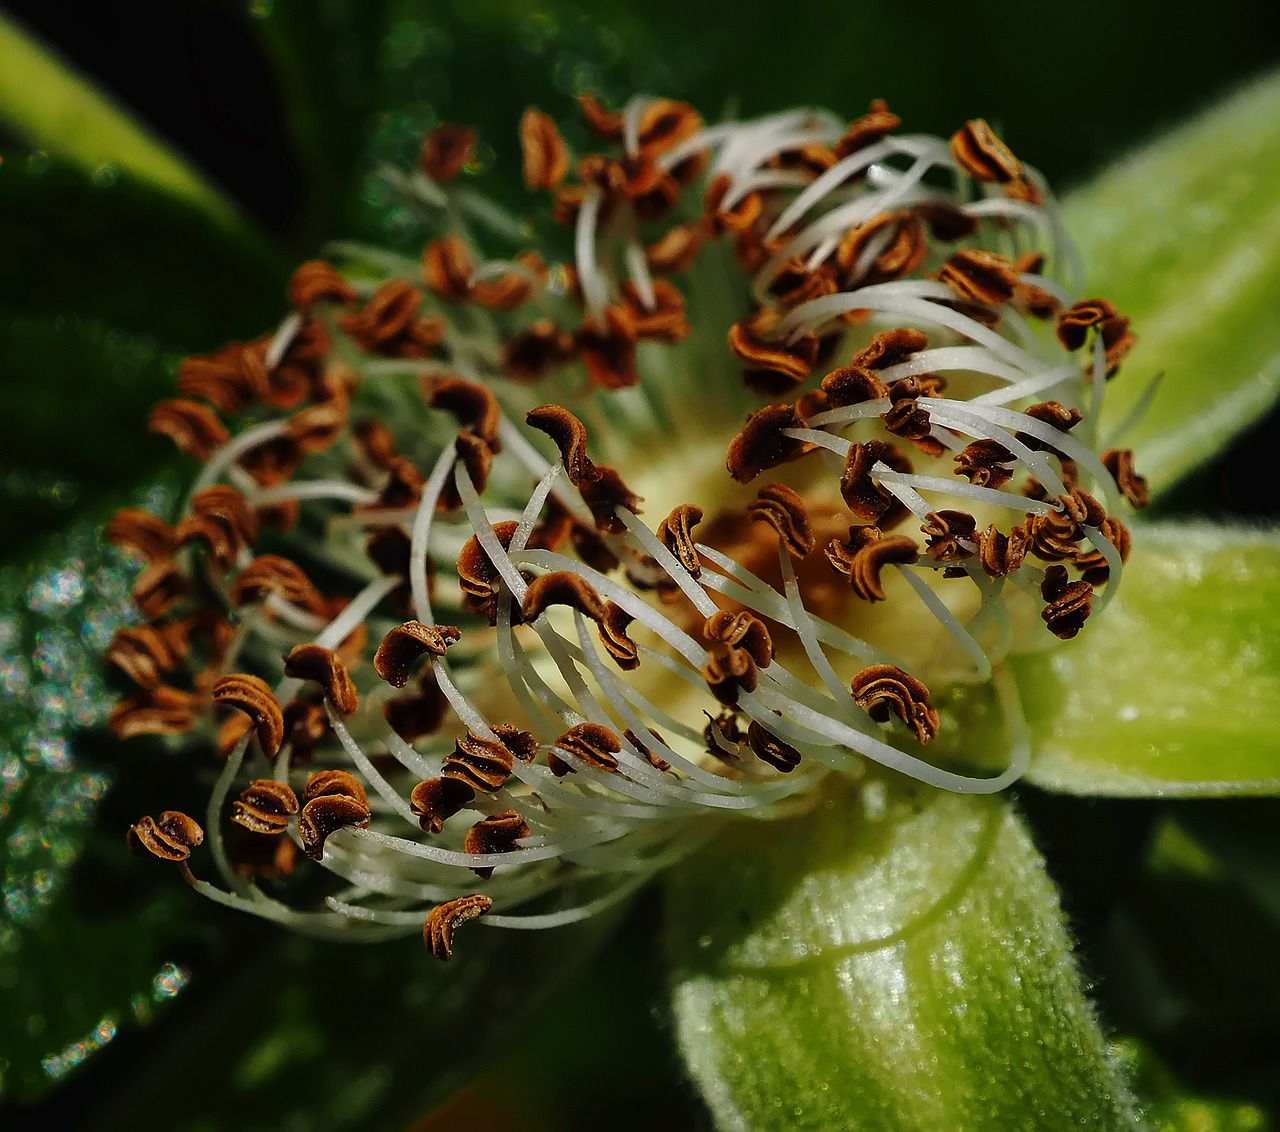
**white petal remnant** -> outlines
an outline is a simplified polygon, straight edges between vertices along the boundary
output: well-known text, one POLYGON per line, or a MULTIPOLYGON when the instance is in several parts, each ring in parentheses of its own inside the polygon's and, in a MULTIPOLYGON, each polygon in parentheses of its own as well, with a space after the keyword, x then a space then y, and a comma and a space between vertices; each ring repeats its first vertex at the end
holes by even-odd
POLYGON ((107 659, 138 686, 111 717, 120 735, 204 733, 226 759, 209 808, 207 838, 226 889, 187 877, 213 898, 322 935, 370 939, 422 929, 430 951, 447 959, 457 923, 528 929, 571 923, 613 903, 695 849, 727 819, 804 813, 833 772, 855 782, 900 773, 955 792, 995 793, 1024 773, 1029 749, 1004 657, 1046 631, 1073 637, 1116 587, 1130 538, 1110 509, 1144 497, 1130 452, 1097 452, 1097 410, 1134 335, 1109 303, 1069 295, 1073 258, 1040 180, 979 122, 948 140, 904 134, 883 102, 852 123, 809 111, 709 127, 686 105, 637 97, 618 115, 584 99, 588 126, 612 147, 571 164, 551 119, 530 111, 524 127, 527 184, 548 192, 563 236, 507 259, 480 256, 452 173, 458 131, 429 138, 435 172, 395 180, 439 212, 442 230, 416 266, 390 253, 344 245, 345 271, 316 260, 301 267, 289 291, 294 310, 273 334, 183 363, 180 391, 152 421, 203 463, 186 516, 174 527, 132 510, 108 531, 149 561, 134 596, 149 625, 119 638, 107 659), (993 776, 930 760, 925 746, 945 724, 930 689, 950 680, 993 681, 1007 721, 1008 767, 993 776), (300 912, 257 883, 290 874, 305 854, 342 882, 320 907, 300 912), (209 723, 217 704, 240 710, 209 723))

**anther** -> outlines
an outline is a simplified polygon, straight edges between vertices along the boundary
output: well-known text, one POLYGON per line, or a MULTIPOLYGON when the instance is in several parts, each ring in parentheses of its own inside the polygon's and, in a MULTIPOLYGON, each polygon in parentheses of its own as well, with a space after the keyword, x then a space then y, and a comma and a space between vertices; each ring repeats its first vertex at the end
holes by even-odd
POLYGON ((1040 592, 1048 604, 1042 611, 1041 615, 1051 633, 1063 640, 1072 639, 1079 633, 1091 612, 1092 586, 1086 581, 1069 582, 1066 568, 1061 565, 1052 565, 1046 569, 1040 592))
POLYGON ((794 770, 801 760, 800 752, 762 727, 758 722, 753 720, 747 728, 746 742, 754 754, 763 761, 782 773, 788 773, 794 770))
POLYGON ((851 692, 855 701, 874 721, 887 722, 891 712, 904 722, 914 733, 919 743, 926 744, 936 736, 939 725, 939 717, 931 702, 928 689, 922 682, 894 665, 880 664, 871 666, 859 672, 851 681, 851 692))
POLYGON ((468 127, 445 123, 437 127, 426 137, 420 161, 420 168, 427 176, 438 183, 451 181, 470 160, 476 139, 476 131, 468 127))
POLYGON ((434 906, 428 913, 424 923, 423 934, 424 944, 435 958, 447 962, 452 956, 453 936, 458 926, 483 915, 492 908, 492 899, 482 894, 475 894, 457 898, 434 906))
POLYGON ((202 843, 204 835, 202 828, 196 821, 180 811, 163 811, 158 821, 146 815, 128 830, 129 845, 144 849, 163 860, 183 862, 189 859, 191 850, 202 843))
POLYGON ((1143 509, 1150 505, 1150 495, 1146 479, 1137 473, 1134 464, 1134 452, 1129 449, 1109 449, 1102 454, 1101 462, 1114 479, 1122 495, 1135 509, 1143 509))
POLYGON ((525 110, 520 123, 519 134, 523 157, 523 169, 526 186, 531 190, 553 190, 562 183, 568 171, 568 153, 559 131, 550 117, 533 106, 525 110))
MULTIPOLYGON (((621 739, 610 729, 598 724, 586 722, 571 727, 555 741, 554 746, 574 756, 590 768, 606 772, 616 772, 619 766, 617 755, 622 749, 621 739)), ((548 764, 555 775, 560 777, 577 769, 550 753, 548 757, 548 764)))
MULTIPOLYGON (((531 834, 528 824, 517 811, 505 811, 486 817, 471 827, 464 838, 463 851, 467 853, 483 854, 511 852, 518 848, 517 842, 531 834)), ((494 871, 493 866, 480 866, 473 869, 477 876, 487 880, 494 871)))
POLYGON ((290 818, 299 812, 299 803, 294 791, 285 783, 272 779, 260 779, 254 781, 242 791, 237 801, 233 804, 231 820, 241 826, 255 833, 266 835, 278 835, 284 833, 288 826, 290 818))
POLYGON ((870 603, 884 601, 886 596, 881 579, 881 572, 889 565, 910 565, 919 561, 919 548, 911 537, 900 535, 884 536, 877 526, 851 526, 847 541, 832 540, 827 547, 825 553, 833 568, 849 578, 851 587, 856 596, 870 603))
POLYGON ((461 638, 460 630, 453 626, 431 626, 416 620, 411 620, 389 630, 381 642, 374 656, 373 665, 378 676, 394 687, 403 688, 408 681, 410 672, 415 662, 423 655, 444 656, 448 648, 461 638))
POLYGON ((812 525, 802 497, 793 489, 781 483, 772 483, 759 490, 755 499, 747 505, 747 514, 752 520, 763 522, 775 531, 790 555, 795 558, 804 558, 815 548, 815 538, 812 525))
POLYGON ((355 685, 350 676, 344 663, 336 652, 313 643, 298 644, 283 657, 284 672, 287 676, 316 682, 322 687, 326 698, 341 715, 351 715, 359 708, 359 701, 355 685))
POLYGON ((267 757, 274 757, 283 741, 284 727, 281 708, 269 686, 261 679, 250 674, 234 673, 220 677, 213 685, 212 698, 214 702, 243 712, 253 721, 260 746, 267 757))

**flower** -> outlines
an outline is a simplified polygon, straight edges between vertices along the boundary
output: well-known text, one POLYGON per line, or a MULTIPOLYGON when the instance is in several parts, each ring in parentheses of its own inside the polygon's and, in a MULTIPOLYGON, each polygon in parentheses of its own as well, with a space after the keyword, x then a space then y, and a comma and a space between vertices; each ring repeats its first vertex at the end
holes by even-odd
POLYGON ((613 112, 584 95, 580 109, 604 150, 573 159, 551 118, 531 108, 520 122, 525 177, 566 235, 497 259, 480 250, 533 233, 457 186, 476 140, 470 129, 442 125, 427 138, 418 170, 391 175, 399 191, 440 225, 419 262, 348 243, 293 274, 289 315, 273 333, 182 364, 178 397, 155 406, 149 424, 203 464, 177 524, 132 508, 116 514, 107 534, 146 561, 133 593, 147 623, 118 633, 106 659, 135 686, 110 720, 117 734, 205 735, 222 758, 205 825, 176 810, 138 820, 129 835, 214 899, 319 935, 373 939, 420 930, 431 953, 448 960, 460 925, 551 928, 594 915, 693 852, 729 820, 789 817, 812 809, 838 775, 870 791, 902 775, 957 794, 994 794, 1024 774, 1031 750, 1008 657, 1078 635, 1118 592, 1131 540, 1120 513, 1147 500, 1132 454, 1099 433, 1102 400, 1136 337, 1106 299, 1078 297, 1079 267, 1046 185, 979 119, 946 140, 907 133, 882 101, 851 123, 811 110, 707 127, 689 105, 639 97, 613 112), (1009 755, 998 774, 927 755, 926 747, 949 723, 935 692, 953 684, 991 684, 1000 706, 1009 755), (257 881, 293 873, 300 851, 341 880, 318 907, 297 909, 257 881), (225 888, 195 877, 188 859, 205 841, 225 888))

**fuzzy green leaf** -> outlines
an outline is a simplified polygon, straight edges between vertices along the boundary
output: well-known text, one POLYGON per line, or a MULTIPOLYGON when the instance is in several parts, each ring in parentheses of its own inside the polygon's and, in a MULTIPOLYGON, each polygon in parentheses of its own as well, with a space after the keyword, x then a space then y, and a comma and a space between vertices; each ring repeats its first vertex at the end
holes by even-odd
POLYGON ((835 796, 806 818, 758 827, 744 822, 673 874, 668 887, 670 946, 675 963, 674 1000, 678 1039, 687 1064, 722 1129, 809 1129, 870 1130, 1134 1128, 1135 1107, 1107 1052, 1074 964, 1053 886, 1020 820, 1004 802, 896 786, 883 814, 868 813, 850 796, 835 796))
POLYGON ((1088 624, 1075 641, 1013 662, 1036 750, 1028 779, 1046 788, 1093 795, 1142 796, 1280 794, 1280 744, 1271 714, 1280 702, 1280 633, 1276 632, 1280 595, 1280 535, 1205 525, 1154 524, 1135 528, 1133 553, 1114 604, 1088 624))
POLYGON ((1080 244, 1089 272, 1085 290, 1113 299, 1121 313, 1131 317, 1140 341, 1109 393, 1102 436, 1125 420, 1154 376, 1164 374, 1156 396, 1136 424, 1118 439, 1139 453, 1140 468, 1158 491, 1195 467, 1265 412, 1280 395, 1280 323, 1275 314, 1275 296, 1280 290, 1280 74, 1273 74, 1107 171, 1066 201, 1066 226, 1080 244))

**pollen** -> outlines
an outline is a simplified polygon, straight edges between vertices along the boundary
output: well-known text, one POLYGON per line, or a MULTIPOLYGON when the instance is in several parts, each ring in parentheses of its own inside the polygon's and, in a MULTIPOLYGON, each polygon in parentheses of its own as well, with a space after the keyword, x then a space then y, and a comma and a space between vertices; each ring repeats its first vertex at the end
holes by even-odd
POLYGON ((326 938, 373 940, 420 931, 431 955, 450 958, 456 927, 547 929, 595 915, 693 851, 725 822, 795 815, 815 806, 830 779, 906 775, 946 790, 991 794, 1018 780, 1030 756, 1006 657, 1086 633, 1120 586, 1130 541, 1121 514, 1148 501, 1133 452, 1099 445, 1098 413, 1137 336, 1110 301, 1076 294, 1075 256, 1044 180, 980 119, 944 139, 909 133, 881 100, 852 120, 812 109, 710 125, 685 103, 638 97, 615 109, 584 96, 578 130, 533 107, 518 122, 527 203, 515 217, 460 184, 479 139, 471 128, 443 124, 424 141, 419 167, 394 183, 435 226, 418 260, 346 242, 296 269, 278 328, 178 366, 178 396, 156 405, 147 422, 193 462, 190 493, 175 525, 135 508, 117 513, 105 534, 140 560, 133 594, 144 623, 119 632, 105 659, 124 690, 110 726, 207 754, 214 782, 205 830, 177 810, 138 820, 129 836, 212 899, 326 938), (936 755, 939 691, 954 682, 992 683, 1010 736, 1005 769, 992 775, 936 755))

